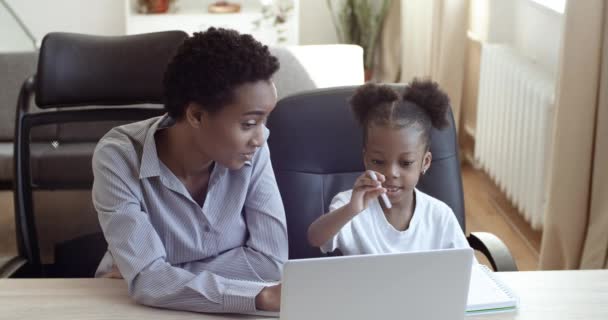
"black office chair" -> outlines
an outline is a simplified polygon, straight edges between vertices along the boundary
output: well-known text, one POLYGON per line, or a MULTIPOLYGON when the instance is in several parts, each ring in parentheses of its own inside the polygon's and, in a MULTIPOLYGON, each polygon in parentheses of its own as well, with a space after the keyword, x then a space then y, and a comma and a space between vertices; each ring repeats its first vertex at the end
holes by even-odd
MULTIPOLYGON (((320 257, 320 251, 307 243, 307 228, 313 221, 327 211, 332 198, 341 191, 351 189, 355 180, 364 170, 362 155, 362 131, 352 115, 348 101, 356 87, 342 87, 344 88, 324 89, 293 95, 280 100, 268 120, 268 126, 270 130, 269 146, 274 170, 286 211, 289 240, 290 259, 320 257)), ((422 191, 443 201, 451 207, 464 231, 465 219, 463 191, 457 141, 453 117, 450 110, 450 127, 441 131, 433 130, 431 139, 432 165, 420 181, 418 187, 422 191)), ((507 247, 494 235, 481 232, 474 232, 467 238, 471 247, 484 253, 495 270, 505 271, 518 270, 507 247)))
POLYGON ((19 256, 0 268, 0 275, 17 277, 91 277, 107 246, 100 231, 56 244, 54 248, 54 264, 47 265, 42 263, 33 200, 33 190, 71 190, 90 189, 93 181, 91 166, 92 153, 98 139, 114 125, 148 118, 162 114, 163 110, 158 104, 162 103, 162 79, 166 65, 187 34, 179 30, 130 36, 109 37, 64 33, 49 33, 43 40, 39 56, 37 74, 29 78, 22 86, 17 106, 14 152, 15 174, 15 215, 18 251, 19 256), (30 134, 33 127, 55 124, 71 134, 60 134, 58 140, 45 146, 44 153, 30 148, 30 134), (32 113, 28 110, 31 97, 35 94, 36 105, 44 112, 32 113))

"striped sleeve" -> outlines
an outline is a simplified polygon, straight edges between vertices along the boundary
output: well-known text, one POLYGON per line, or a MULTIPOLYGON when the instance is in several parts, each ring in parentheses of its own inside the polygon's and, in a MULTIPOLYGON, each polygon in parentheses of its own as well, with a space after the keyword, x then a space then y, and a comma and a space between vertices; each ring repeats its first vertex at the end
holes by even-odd
POLYGON ((245 258, 257 273, 261 280, 268 281, 276 281, 281 279, 282 266, 288 258, 288 240, 285 213, 281 197, 278 188, 271 163, 268 145, 264 144, 256 154, 253 163, 252 174, 245 202, 244 208, 249 238, 244 249, 245 258))
POLYGON ((248 312, 255 311, 255 296, 265 287, 263 283, 229 279, 204 270, 195 274, 185 269, 173 266, 168 262, 164 245, 150 221, 147 213, 142 210, 140 188, 137 174, 135 154, 127 145, 107 141, 99 144, 94 154, 93 161, 94 182, 93 189, 93 202, 112 257, 128 284, 130 295, 140 303, 151 306, 200 312, 248 312))

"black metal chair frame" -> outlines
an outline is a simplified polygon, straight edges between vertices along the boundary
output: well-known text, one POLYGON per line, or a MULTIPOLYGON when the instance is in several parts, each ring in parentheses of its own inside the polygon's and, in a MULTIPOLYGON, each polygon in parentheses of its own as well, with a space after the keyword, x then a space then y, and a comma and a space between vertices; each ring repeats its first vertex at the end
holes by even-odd
POLYGON ((162 104, 162 78, 164 67, 181 41, 187 37, 187 33, 180 31, 163 32, 128 36, 109 37, 66 33, 52 33, 45 36, 39 55, 37 74, 28 78, 21 87, 16 108, 14 151, 14 197, 17 246, 18 256, 0 266, 0 277, 43 277, 52 275, 42 261, 34 211, 33 190, 75 190, 90 189, 93 182, 86 179, 69 182, 39 181, 32 179, 30 135, 33 128, 40 126, 58 124, 113 121, 130 122, 158 116, 166 112, 160 107, 141 106, 141 104, 162 104), (33 95, 41 112, 30 112, 29 107, 33 95), (114 81, 118 81, 115 86, 105 86, 114 81))
MULTIPOLYGON (((73 110, 48 111, 36 113, 28 113, 31 98, 35 91, 35 75, 25 81, 20 92, 17 107, 15 130, 14 157, 14 164, 15 180, 14 189, 15 217, 18 255, 24 259, 18 263, 24 266, 27 261, 27 266, 20 273, 45 276, 46 274, 41 258, 33 202, 33 191, 38 189, 53 190, 68 190, 91 189, 92 183, 67 185, 58 183, 57 184, 33 185, 30 161, 30 134, 33 127, 44 125, 80 122, 118 121, 135 121, 160 115, 165 111, 161 109, 147 108, 142 107, 126 108, 104 108, 73 110)), ((137 102, 129 101, 128 104, 136 104, 137 102)))

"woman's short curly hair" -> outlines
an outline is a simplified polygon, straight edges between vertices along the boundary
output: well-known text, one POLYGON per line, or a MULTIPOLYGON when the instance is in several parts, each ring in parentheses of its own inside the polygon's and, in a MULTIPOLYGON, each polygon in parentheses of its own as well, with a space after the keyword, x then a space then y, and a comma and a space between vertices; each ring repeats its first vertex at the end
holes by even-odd
POLYGON ((169 63, 165 72, 163 81, 165 101, 165 109, 172 118, 177 119, 182 117, 188 103, 195 102, 207 111, 213 113, 232 102, 235 88, 242 84, 264 80, 269 80, 279 67, 278 59, 270 53, 268 47, 255 40, 251 35, 241 34, 233 30, 218 28, 210 28, 204 32, 195 33, 181 44, 175 55, 169 63))

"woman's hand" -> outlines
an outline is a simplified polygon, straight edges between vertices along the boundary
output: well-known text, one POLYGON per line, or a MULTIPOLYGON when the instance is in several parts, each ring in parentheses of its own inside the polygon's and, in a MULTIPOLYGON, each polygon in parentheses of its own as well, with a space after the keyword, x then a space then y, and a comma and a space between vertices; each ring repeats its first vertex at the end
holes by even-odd
POLYGON ((115 264, 113 264, 112 267, 111 271, 101 276, 103 278, 122 279, 124 278, 115 264))
POLYGON ((362 175, 358 177, 354 185, 352 195, 351 194, 350 206, 354 213, 360 213, 368 207, 370 201, 378 197, 387 191, 382 186, 382 182, 384 182, 385 178, 382 174, 375 172, 378 181, 371 178, 370 171, 365 171, 362 175))
POLYGON ((266 287, 262 289, 255 299, 256 309, 260 310, 269 311, 279 311, 280 309, 281 288, 281 284, 272 286, 266 287))

